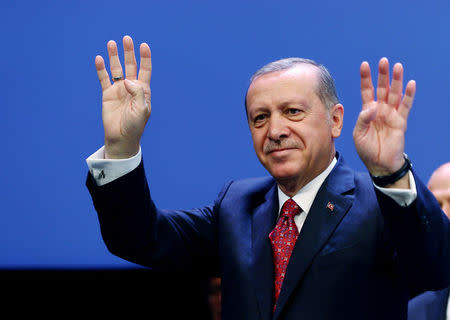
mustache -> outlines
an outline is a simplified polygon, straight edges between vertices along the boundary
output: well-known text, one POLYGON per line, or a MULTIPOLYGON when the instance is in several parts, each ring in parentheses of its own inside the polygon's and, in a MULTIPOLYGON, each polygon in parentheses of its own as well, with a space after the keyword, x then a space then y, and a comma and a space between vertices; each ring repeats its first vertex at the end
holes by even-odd
POLYGON ((276 141, 272 140, 268 140, 265 144, 263 148, 263 152, 266 154, 270 153, 277 150, 284 149, 293 149, 300 148, 300 147, 299 143, 293 140, 280 140, 276 141))

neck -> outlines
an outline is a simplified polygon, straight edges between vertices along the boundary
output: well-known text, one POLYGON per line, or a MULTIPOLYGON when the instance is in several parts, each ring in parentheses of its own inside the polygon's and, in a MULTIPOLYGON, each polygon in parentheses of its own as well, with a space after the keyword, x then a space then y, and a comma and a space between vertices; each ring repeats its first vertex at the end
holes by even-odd
POLYGON ((300 189, 304 187, 307 183, 304 183, 299 185, 294 181, 277 181, 278 185, 283 193, 290 197, 293 197, 300 189))

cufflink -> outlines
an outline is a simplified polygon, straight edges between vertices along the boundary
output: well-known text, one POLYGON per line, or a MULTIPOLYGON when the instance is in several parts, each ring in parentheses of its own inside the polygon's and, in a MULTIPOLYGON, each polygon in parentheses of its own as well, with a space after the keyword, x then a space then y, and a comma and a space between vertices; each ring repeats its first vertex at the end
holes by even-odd
POLYGON ((101 170, 101 171, 98 175, 97 179, 104 179, 105 178, 105 174, 103 170, 101 170))

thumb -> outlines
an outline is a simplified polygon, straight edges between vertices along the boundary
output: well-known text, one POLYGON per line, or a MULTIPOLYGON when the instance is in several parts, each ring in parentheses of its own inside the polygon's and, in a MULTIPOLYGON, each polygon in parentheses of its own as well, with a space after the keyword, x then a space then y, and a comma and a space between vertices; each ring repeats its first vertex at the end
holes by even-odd
POLYGON ((375 119, 377 112, 376 106, 362 110, 360 113, 355 126, 354 133, 355 135, 362 134, 367 131, 369 127, 371 122, 375 119))
POLYGON ((145 100, 144 91, 142 87, 127 79, 126 80, 125 78, 124 83, 125 88, 129 94, 133 96, 134 100, 135 99, 138 106, 142 107, 143 110, 148 110, 148 106, 146 104, 145 100))

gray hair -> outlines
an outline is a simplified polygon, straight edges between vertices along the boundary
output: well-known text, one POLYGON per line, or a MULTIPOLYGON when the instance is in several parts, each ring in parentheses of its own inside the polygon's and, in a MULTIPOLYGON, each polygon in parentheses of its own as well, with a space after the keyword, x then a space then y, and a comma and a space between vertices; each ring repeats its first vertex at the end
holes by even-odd
POLYGON ((289 69, 301 64, 306 64, 314 66, 318 69, 319 80, 319 84, 317 89, 317 94, 321 101, 329 111, 335 104, 339 103, 333 78, 327 69, 322 65, 312 60, 301 58, 293 57, 278 60, 267 64, 258 70, 254 73, 250 80, 250 84, 258 77, 264 75, 268 73, 289 69))

